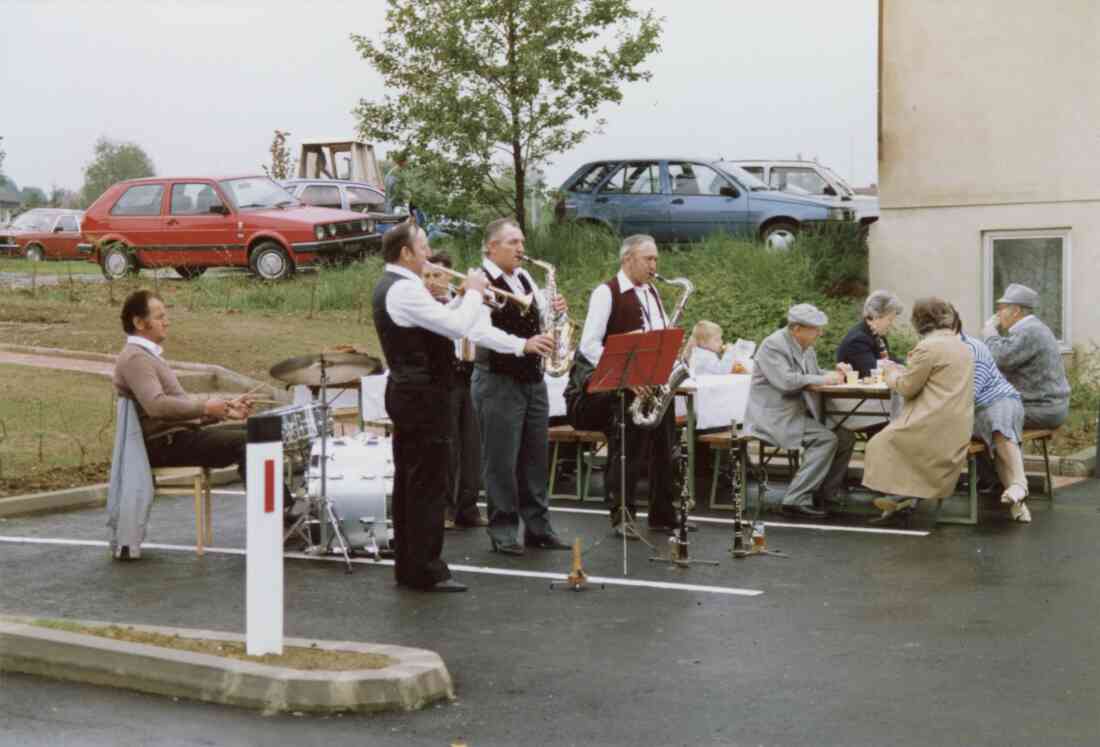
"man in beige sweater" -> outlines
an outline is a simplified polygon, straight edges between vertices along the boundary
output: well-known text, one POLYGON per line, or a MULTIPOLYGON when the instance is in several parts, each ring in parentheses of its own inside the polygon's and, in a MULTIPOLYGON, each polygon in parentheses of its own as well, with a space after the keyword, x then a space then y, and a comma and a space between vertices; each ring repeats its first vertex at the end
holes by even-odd
POLYGON ((163 359, 161 345, 166 338, 169 324, 165 306, 161 298, 151 291, 141 290, 133 293, 124 302, 120 316, 123 328, 127 336, 126 345, 117 357, 113 380, 118 395, 132 400, 136 406, 151 467, 191 466, 224 467, 235 464, 243 481, 245 468, 246 432, 244 423, 208 428, 202 427, 225 420, 244 420, 249 414, 252 400, 246 395, 233 399, 193 397, 184 391, 173 371, 163 359))

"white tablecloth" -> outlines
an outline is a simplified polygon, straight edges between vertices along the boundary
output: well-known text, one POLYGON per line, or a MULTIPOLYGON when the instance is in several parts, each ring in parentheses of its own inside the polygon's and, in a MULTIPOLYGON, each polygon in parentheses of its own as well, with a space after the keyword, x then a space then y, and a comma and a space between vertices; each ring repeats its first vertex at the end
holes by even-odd
MULTIPOLYGON (((685 381, 684 388, 694 390, 697 428, 728 427, 733 419, 739 422, 743 420, 748 398, 750 376, 746 374, 728 374, 724 375, 707 375, 685 381)), ((384 396, 387 374, 362 377, 361 382, 363 419, 367 421, 387 418, 384 401, 384 396)), ((568 382, 568 376, 556 377, 546 376, 545 380, 547 385, 550 417, 565 416, 564 391, 568 382)), ((677 415, 686 415, 686 404, 683 397, 677 397, 676 408, 677 415)), ((350 404, 354 406, 354 391, 349 391, 352 398, 350 404)))
MULTIPOLYGON (((684 382, 682 389, 694 390, 694 405, 697 429, 728 428, 733 421, 743 422, 748 399, 751 375, 747 374, 722 374, 720 375, 702 375, 684 382)), ((686 409, 683 397, 677 397, 677 415, 685 415, 686 409)))

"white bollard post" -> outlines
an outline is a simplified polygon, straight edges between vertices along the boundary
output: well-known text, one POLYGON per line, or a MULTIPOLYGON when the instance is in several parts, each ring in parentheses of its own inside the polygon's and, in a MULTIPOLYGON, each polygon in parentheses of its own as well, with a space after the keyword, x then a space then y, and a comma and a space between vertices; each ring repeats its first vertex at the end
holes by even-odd
POLYGON ((247 524, 246 585, 246 653, 254 656, 283 653, 284 582, 283 563, 283 461, 282 420, 280 416, 251 416, 248 421, 246 514, 247 524))

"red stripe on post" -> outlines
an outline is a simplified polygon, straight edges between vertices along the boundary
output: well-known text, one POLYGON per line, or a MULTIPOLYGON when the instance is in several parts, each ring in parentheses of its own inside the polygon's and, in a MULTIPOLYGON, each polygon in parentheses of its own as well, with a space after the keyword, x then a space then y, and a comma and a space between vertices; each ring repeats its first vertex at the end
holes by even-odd
POLYGON ((264 462, 264 513, 274 513, 275 472, 275 465, 274 460, 269 459, 264 462))

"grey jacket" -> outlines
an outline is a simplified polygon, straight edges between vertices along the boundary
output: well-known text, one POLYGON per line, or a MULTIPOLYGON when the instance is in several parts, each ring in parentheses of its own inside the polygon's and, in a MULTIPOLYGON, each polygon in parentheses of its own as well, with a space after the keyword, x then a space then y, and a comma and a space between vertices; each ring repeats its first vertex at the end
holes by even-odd
POLYGON ((1070 389, 1058 343, 1050 329, 1035 316, 1029 316, 1014 324, 1004 336, 997 334, 985 337, 985 341, 999 368, 1006 378, 1020 394, 1027 411, 1068 411, 1069 405, 1070 389))
POLYGON ((819 367, 814 349, 802 350, 786 327, 773 333, 765 339, 756 353, 745 417, 745 432, 780 448, 795 449, 801 446, 807 416, 819 420, 822 412, 822 396, 805 390, 807 386, 825 383, 826 377, 819 367))

